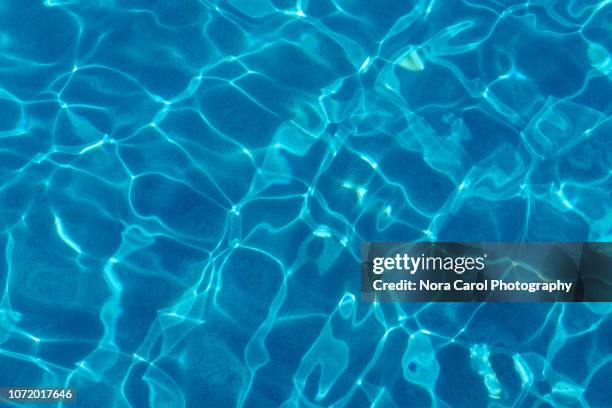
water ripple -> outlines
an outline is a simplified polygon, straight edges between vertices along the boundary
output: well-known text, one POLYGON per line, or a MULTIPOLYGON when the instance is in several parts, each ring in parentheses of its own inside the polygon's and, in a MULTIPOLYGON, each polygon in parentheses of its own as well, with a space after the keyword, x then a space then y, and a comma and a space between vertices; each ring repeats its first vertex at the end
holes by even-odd
POLYGON ((361 241, 612 241, 612 58, 612 4, 608 1, 461 1, 231 0, 227 1, 31 0, 0 3, 0 247, 2 251, 0 315, 0 385, 76 387, 79 407, 322 406, 447 407, 608 406, 612 368, 610 304, 368 304, 359 302, 358 253, 361 241))

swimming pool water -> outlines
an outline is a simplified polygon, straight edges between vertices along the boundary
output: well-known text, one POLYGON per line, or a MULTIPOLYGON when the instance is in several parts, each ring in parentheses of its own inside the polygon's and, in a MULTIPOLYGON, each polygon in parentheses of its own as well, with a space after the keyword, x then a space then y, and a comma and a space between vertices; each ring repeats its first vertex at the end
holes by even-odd
POLYGON ((273 0, 181 1, 99 0, 0 1, 0 253, 0 386, 75 387, 78 407, 612 407, 612 321, 610 304, 490 304, 418 303, 374 304, 359 302, 359 244, 368 241, 612 241, 612 4, 608 1, 273 0))

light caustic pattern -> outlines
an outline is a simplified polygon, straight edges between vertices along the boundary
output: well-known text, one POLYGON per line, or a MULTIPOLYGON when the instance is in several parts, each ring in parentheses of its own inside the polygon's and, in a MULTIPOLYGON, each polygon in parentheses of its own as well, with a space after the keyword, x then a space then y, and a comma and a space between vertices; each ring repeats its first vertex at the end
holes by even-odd
POLYGON ((361 241, 604 241, 612 239, 612 4, 608 1, 351 1, 345 0, 109 1, 0 1, 0 247, 5 258, 0 267, 0 386, 74 386, 81 407, 295 407, 427 407, 610 406, 612 324, 610 304, 360 304, 358 250, 361 241))

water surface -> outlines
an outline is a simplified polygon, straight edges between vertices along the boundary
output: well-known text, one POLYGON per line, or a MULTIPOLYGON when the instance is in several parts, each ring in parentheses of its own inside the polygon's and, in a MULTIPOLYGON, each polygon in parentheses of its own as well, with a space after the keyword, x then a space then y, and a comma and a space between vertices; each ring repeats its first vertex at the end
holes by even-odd
POLYGON ((463 1, 231 0, 227 1, 29 0, 0 2, 0 248, 5 260, 0 265, 0 385, 75 387, 79 407, 493 407, 610 406, 612 324, 610 304, 368 304, 359 302, 359 244, 364 241, 612 241, 612 59, 612 4, 605 1, 463 1))

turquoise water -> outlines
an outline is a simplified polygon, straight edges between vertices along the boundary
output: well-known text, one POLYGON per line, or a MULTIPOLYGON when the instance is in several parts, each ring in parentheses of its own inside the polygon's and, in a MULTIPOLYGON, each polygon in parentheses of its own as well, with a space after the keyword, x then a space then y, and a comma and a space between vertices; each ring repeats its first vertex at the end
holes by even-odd
POLYGON ((29 0, 0 2, 0 252, 5 255, 0 267, 0 386, 73 386, 79 407, 495 407, 611 407, 612 324, 610 304, 369 304, 359 302, 359 244, 364 241, 612 241, 612 3, 604 1, 461 1, 231 0, 227 1, 29 0))

